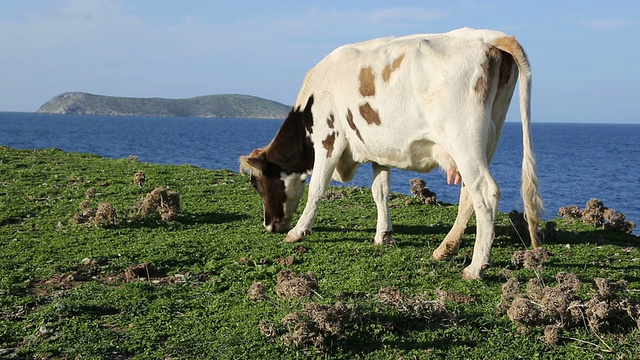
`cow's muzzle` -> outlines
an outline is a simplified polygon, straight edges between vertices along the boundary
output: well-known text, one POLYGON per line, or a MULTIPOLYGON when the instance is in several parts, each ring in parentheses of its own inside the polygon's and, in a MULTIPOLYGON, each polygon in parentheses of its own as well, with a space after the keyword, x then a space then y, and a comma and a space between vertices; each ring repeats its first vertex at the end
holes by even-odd
POLYGON ((265 227, 268 232, 277 233, 283 233, 287 232, 290 228, 290 222, 288 221, 283 221, 279 222, 274 222, 268 225, 265 224, 265 227))

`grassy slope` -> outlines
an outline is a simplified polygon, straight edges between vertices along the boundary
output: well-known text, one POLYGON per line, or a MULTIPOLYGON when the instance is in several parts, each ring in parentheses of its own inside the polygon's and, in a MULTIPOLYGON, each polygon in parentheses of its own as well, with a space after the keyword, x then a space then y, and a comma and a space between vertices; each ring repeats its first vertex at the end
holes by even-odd
MULTIPOLYGON (((473 235, 466 235, 462 251, 452 262, 436 262, 428 259, 455 217, 456 206, 422 206, 407 196, 394 194, 392 215, 399 244, 395 247, 373 247, 371 241, 375 230, 375 208, 367 189, 348 189, 346 198, 322 202, 314 233, 304 244, 310 250, 302 255, 293 251, 295 244, 282 243, 283 235, 266 233, 261 225, 261 203, 246 178, 229 171, 211 171, 189 166, 165 166, 50 150, 21 151, 0 147, 0 349, 9 348, 19 358, 55 357, 60 358, 258 358, 271 359, 321 357, 311 349, 300 349, 263 336, 257 327, 262 319, 276 324, 289 312, 301 309, 309 300, 282 300, 273 291, 278 272, 284 268, 275 259, 294 255, 297 261, 288 267, 297 273, 314 272, 318 277, 321 296, 312 300, 329 305, 339 300, 358 305, 372 315, 344 327, 344 339, 333 339, 333 358, 365 357, 374 359, 417 358, 570 358, 640 354, 640 334, 637 328, 598 338, 584 328, 566 335, 595 345, 567 339, 559 346, 549 346, 540 340, 541 327, 522 335, 515 324, 497 312, 506 267, 524 282, 535 276, 531 269, 510 270, 510 257, 523 245, 507 240, 508 219, 501 214, 494 250, 493 267, 487 270, 487 281, 462 281, 459 273, 470 260, 473 235), (132 215, 132 205, 157 185, 181 193, 182 209, 178 220, 166 223, 154 217, 106 229, 73 224, 69 221, 90 187, 98 189, 91 203, 109 202, 115 205, 121 217, 132 215), (442 321, 416 320, 385 308, 372 300, 380 288, 394 286, 408 296, 433 293, 436 288, 474 295, 478 300, 471 304, 446 303, 453 316, 442 321), (141 281, 107 281, 109 274, 122 273, 129 265, 150 261, 156 270, 170 275, 187 274, 188 282, 162 285, 141 281), (96 270, 102 280, 85 281, 65 290, 41 281, 73 273, 85 257, 100 261, 96 270), (246 294, 250 284, 260 280, 269 288, 270 301, 250 302, 246 294), (147 184, 142 188, 132 185, 133 174, 140 169, 146 172, 147 184), (240 259, 248 258, 259 265, 248 264, 240 259), (609 345, 614 353, 603 352, 609 345)), ((575 272, 585 283, 584 293, 589 293, 592 278, 628 279, 631 297, 639 298, 640 280, 638 237, 613 234, 586 227, 561 223, 558 242, 546 246, 554 255, 542 270, 542 278, 551 283, 557 271, 575 272)))

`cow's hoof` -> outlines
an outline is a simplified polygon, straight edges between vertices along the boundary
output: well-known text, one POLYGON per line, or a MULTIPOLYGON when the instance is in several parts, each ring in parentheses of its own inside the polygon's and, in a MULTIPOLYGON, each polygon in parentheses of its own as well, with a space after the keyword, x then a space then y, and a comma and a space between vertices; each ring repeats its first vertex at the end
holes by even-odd
POLYGON ((295 242, 299 242, 303 240, 308 236, 310 235, 310 231, 306 231, 299 232, 292 230, 287 235, 284 240, 284 242, 292 243, 295 242))
POLYGON ((438 261, 447 261, 452 259, 458 254, 456 253, 447 252, 443 251, 439 251, 439 249, 436 249, 433 253, 431 257, 431 259, 438 261))
POLYGON ((453 259, 458 253, 460 242, 458 241, 456 242, 448 241, 445 239, 440 245, 433 253, 431 257, 433 260, 442 261, 447 261, 453 259))
POLYGON ((299 242, 305 239, 302 237, 288 234, 285 238, 284 241, 285 242, 291 243, 295 242, 299 242))
POLYGON ((393 231, 384 231, 381 236, 376 235, 375 239, 374 240, 374 245, 378 246, 381 245, 393 246, 397 245, 397 243, 393 235, 393 231))
POLYGON ((473 273, 473 272, 466 269, 464 269, 462 273, 462 278, 465 280, 480 280, 482 279, 482 275, 479 273, 473 273))
POLYGON ((470 266, 466 267, 463 271, 462 274, 462 278, 466 280, 482 280, 484 277, 484 272, 489 266, 490 265, 486 264, 479 269, 475 268, 475 269, 470 266))

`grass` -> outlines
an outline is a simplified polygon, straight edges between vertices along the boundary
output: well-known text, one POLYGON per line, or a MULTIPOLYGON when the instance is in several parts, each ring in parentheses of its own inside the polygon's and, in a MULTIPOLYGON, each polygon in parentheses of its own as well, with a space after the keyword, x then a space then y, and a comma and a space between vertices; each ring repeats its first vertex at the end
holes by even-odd
POLYGON ((284 244, 282 234, 268 234, 263 228, 261 202, 245 177, 228 170, 212 171, 190 166, 153 165, 128 159, 112 160, 85 154, 73 154, 55 150, 16 150, 0 146, 0 358, 183 359, 205 358, 228 359, 368 358, 373 359, 424 358, 480 358, 503 359, 532 358, 632 358, 640 353, 640 331, 635 323, 623 323, 599 334, 584 326, 566 331, 558 346, 542 342, 543 326, 523 328, 498 311, 503 285, 511 275, 524 282, 537 276, 551 284, 559 271, 573 272, 585 285, 579 294, 588 298, 594 291, 593 279, 600 277, 629 282, 624 294, 634 303, 640 300, 640 240, 637 236, 619 234, 559 219, 556 239, 544 246, 554 255, 539 271, 511 266, 512 253, 525 247, 508 236, 510 225, 507 214, 500 214, 493 253, 493 264, 484 281, 464 281, 459 274, 471 259, 474 227, 469 228, 459 255, 451 262, 436 262, 429 258, 452 224, 457 210, 453 205, 426 205, 406 195, 392 194, 392 217, 398 245, 394 247, 373 247, 376 210, 367 188, 330 189, 341 194, 322 203, 312 237, 301 244, 284 244), (325 334, 323 346, 312 346, 304 342, 298 347, 282 341, 282 319, 315 303, 323 305, 346 304, 355 314, 342 323, 338 334, 325 334), (157 186, 180 193, 181 209, 177 219, 164 222, 155 214, 137 217, 132 206, 157 186), (379 290, 394 288, 406 298, 437 300, 439 291, 470 296, 474 301, 444 301, 445 313, 439 315, 419 307, 410 312, 379 301, 379 290), (275 293, 279 273, 286 268, 297 274, 315 273, 319 291, 311 298, 282 299, 275 293), (118 223, 105 228, 70 222, 91 187, 97 191, 89 201, 94 208, 105 201, 114 205, 118 213, 118 223), (255 282, 263 282, 266 299, 252 302, 246 292, 255 282), (147 175, 144 187, 133 185, 134 174, 141 169, 147 175), (260 326, 271 325, 280 331, 274 338, 263 335, 260 326), (142 264, 141 280, 131 276, 132 266, 142 264), (286 265, 281 259, 294 256, 294 264, 286 265), (316 350, 325 345, 325 354, 316 350))

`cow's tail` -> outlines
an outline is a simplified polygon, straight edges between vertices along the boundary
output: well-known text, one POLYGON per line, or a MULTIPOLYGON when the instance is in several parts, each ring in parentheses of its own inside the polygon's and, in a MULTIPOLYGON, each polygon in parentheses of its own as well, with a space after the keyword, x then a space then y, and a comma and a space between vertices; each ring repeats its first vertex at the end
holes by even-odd
POLYGON ((525 218, 528 223, 529 230, 532 246, 536 249, 539 245, 537 231, 539 225, 542 221, 542 216, 544 211, 542 199, 539 192, 538 179, 536 173, 536 163, 530 132, 530 116, 531 72, 526 54, 521 46, 514 37, 505 36, 500 38, 495 39, 493 45, 499 49, 510 54, 517 64, 519 72, 519 100, 522 126, 523 144, 522 178, 521 193, 525 209, 525 218))

